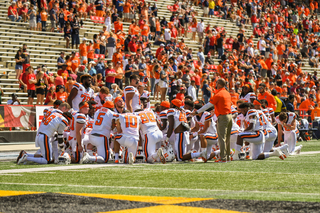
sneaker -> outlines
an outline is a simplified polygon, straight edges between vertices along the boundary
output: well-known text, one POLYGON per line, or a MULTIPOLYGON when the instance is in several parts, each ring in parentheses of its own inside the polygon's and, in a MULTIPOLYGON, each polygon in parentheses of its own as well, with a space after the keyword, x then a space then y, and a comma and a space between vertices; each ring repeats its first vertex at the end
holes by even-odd
POLYGON ((79 164, 81 164, 89 162, 89 155, 86 151, 85 153, 84 151, 83 156, 80 160, 79 164))
POLYGON ((23 150, 21 150, 18 157, 17 158, 16 163, 18 163, 18 162, 24 154, 28 154, 23 150))
POLYGON ((282 160, 286 159, 285 158, 282 153, 279 149, 277 149, 274 151, 277 156, 282 160))
POLYGON ((130 152, 129 155, 129 164, 132 165, 133 165, 134 161, 134 157, 132 152, 130 152))
POLYGON ((157 156, 159 157, 161 162, 164 164, 166 163, 166 160, 164 156, 162 148, 159 148, 157 152, 157 156))
POLYGON ((207 161, 207 156, 206 152, 207 154, 206 150, 202 152, 201 151, 200 156, 204 163, 208 162, 207 161))
POLYGON ((18 160, 17 164, 19 165, 25 162, 26 162, 27 158, 28 157, 26 153, 18 160))

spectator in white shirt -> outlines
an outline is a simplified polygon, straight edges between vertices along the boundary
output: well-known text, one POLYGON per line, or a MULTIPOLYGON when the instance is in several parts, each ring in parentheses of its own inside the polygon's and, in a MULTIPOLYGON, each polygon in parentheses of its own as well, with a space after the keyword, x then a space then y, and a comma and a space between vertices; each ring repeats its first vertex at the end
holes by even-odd
POLYGON ((20 105, 20 101, 18 99, 16 94, 14 93, 12 93, 11 97, 12 95, 12 99, 11 99, 7 101, 7 105, 20 105))
POLYGON ((262 38, 259 40, 259 48, 258 46, 261 55, 265 56, 266 48, 266 42, 264 37, 260 37, 262 38))
POLYGON ((197 27, 197 31, 199 39, 199 44, 202 44, 202 42, 204 34, 203 31, 204 33, 204 26, 205 28, 203 21, 203 19, 201 19, 199 23, 198 21, 197 27))
POLYGON ((169 28, 165 28, 164 33, 165 40, 167 41, 167 42, 171 40, 171 32, 169 28))
POLYGON ((254 57, 255 56, 254 52, 253 43, 249 43, 249 45, 247 49, 247 53, 250 57, 254 57))
POLYGON ((191 84, 188 88, 188 95, 192 97, 194 102, 195 100, 196 102, 197 98, 196 89, 195 80, 191 80, 191 84))

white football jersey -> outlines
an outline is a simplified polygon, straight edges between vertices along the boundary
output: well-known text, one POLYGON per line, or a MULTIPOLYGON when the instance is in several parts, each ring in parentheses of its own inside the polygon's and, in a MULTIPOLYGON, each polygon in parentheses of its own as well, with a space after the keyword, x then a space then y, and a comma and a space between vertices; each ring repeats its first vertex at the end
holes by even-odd
POLYGON ((244 96, 245 97, 240 97, 240 100, 243 100, 248 103, 251 103, 251 100, 249 99, 253 99, 251 98, 256 99, 256 97, 255 93, 251 92, 249 92, 249 93, 244 96))
POLYGON ((112 126, 112 120, 116 119, 118 118, 118 114, 115 113, 109 109, 103 107, 96 111, 94 117, 94 121, 92 129, 91 134, 96 134, 103 135, 107 137, 110 137, 110 134, 112 126))
MULTIPOLYGON (((126 100, 126 95, 130 93, 134 93, 134 95, 132 99, 132 108, 133 112, 138 109, 141 109, 140 94, 136 87, 131 86, 127 86, 126 88, 125 86, 124 92, 124 96, 126 100)), ((126 106, 125 106, 126 108, 128 107, 126 106)))
MULTIPOLYGON (((288 119, 286 123, 286 124, 290 125, 292 124, 295 119, 296 121, 296 114, 292 112, 287 112, 288 119)), ((289 132, 292 130, 290 130, 283 126, 279 119, 279 114, 275 119, 278 124, 282 125, 284 132, 289 132)), ((295 131, 297 130, 297 125, 298 125, 297 123, 295 130, 292 131, 295 131)))
POLYGON ((195 127, 196 126, 196 122, 194 118, 191 114, 192 112, 189 110, 185 110, 187 118, 188 121, 190 117, 191 118, 189 122, 190 123, 190 127, 191 129, 195 127))
POLYGON ((50 138, 54 136, 55 132, 56 132, 60 135, 62 135, 66 127, 68 127, 68 121, 62 114, 57 112, 52 112, 48 117, 44 118, 38 130, 38 133, 42 133, 47 135, 50 138))
POLYGON ((266 130, 268 126, 269 121, 268 120, 267 116, 264 114, 262 110, 256 110, 261 119, 261 121, 263 125, 263 129, 265 129, 266 130))
POLYGON ((141 121, 140 117, 132 113, 125 113, 123 114, 118 114, 118 118, 117 119, 119 120, 122 131, 122 133, 127 135, 131 135, 134 137, 139 137, 139 130, 141 121))
POLYGON ((251 116, 255 116, 255 122, 252 129, 249 131, 256 131, 263 130, 263 126, 262 119, 259 115, 258 111, 254 109, 249 109, 245 117, 245 122, 247 122, 248 127, 250 124, 250 118, 251 116))
MULTIPOLYGON (((167 120, 168 118, 167 119, 167 114, 168 110, 164 110, 160 112, 159 116, 161 125, 163 125, 162 122, 162 120, 167 120)), ((168 125, 169 126, 167 122, 167 125, 165 129, 161 131, 164 133, 162 134, 166 134, 168 129, 168 125)))
POLYGON ((99 95, 99 93, 97 93, 96 95, 95 93, 93 100, 97 103, 96 106, 97 109, 100 109, 107 100, 106 99, 102 100, 101 99, 99 95))
POLYGON ((211 118, 212 117, 211 114, 212 113, 210 113, 206 111, 202 113, 201 117, 197 116, 194 116, 195 121, 198 123, 199 127, 199 131, 202 130, 205 124, 205 120, 206 122, 207 118, 211 118))
POLYGON ((274 115, 274 111, 273 108, 267 108, 269 112, 269 117, 271 124, 272 122, 272 117, 270 116, 274 115))
MULTIPOLYGON (((84 133, 86 125, 87 125, 88 119, 86 115, 82 113, 77 112, 73 112, 72 115, 73 116, 71 121, 70 128, 70 137, 75 138, 76 138, 76 123, 84 124, 84 128, 82 129, 82 133, 84 133)), ((84 135, 85 134, 82 134, 82 138, 84 135)))
POLYGON ((75 111, 78 111, 79 109, 79 105, 80 103, 85 101, 86 102, 90 100, 94 96, 94 92, 92 88, 88 88, 88 91, 82 84, 78 83, 75 83, 72 87, 78 90, 78 94, 77 95, 72 101, 72 106, 75 111))
POLYGON ((187 123, 187 119, 186 114, 184 110, 180 110, 182 111, 176 109, 170 108, 168 111, 167 116, 170 117, 168 116, 173 116, 174 118, 174 131, 182 122, 187 123))
POLYGON ((146 110, 134 113, 140 117, 141 124, 140 122, 140 127, 143 135, 144 135, 148 133, 153 132, 157 130, 159 130, 156 119, 156 116, 152 110, 146 110))
POLYGON ((240 115, 239 113, 236 119, 236 123, 239 127, 239 128, 243 130, 244 128, 244 122, 245 118, 243 114, 240 113, 240 115))

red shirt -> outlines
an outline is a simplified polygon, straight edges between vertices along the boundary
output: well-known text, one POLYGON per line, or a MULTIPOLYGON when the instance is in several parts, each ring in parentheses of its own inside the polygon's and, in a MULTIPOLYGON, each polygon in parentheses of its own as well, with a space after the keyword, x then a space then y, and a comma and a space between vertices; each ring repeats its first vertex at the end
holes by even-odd
MULTIPOLYGON (((19 77, 19 80, 22 80, 23 83, 27 84, 27 74, 24 72, 25 73, 21 73, 19 77)), ((22 86, 20 83, 20 88, 22 86)))
POLYGON ((29 81, 30 80, 36 80, 36 75, 32 73, 33 74, 27 74, 27 90, 35 90, 35 84, 34 83, 30 84, 29 81))
POLYGON ((56 99, 57 96, 55 91, 53 94, 50 92, 48 92, 45 100, 45 103, 49 103, 50 101, 48 97, 52 96, 51 97, 52 99, 56 99))
POLYGON ((199 75, 197 75, 194 77, 195 83, 198 87, 199 86, 201 85, 201 79, 199 75))
POLYGON ((114 69, 106 69, 105 76, 106 74, 106 77, 105 82, 108 83, 115 83, 115 76, 111 76, 107 77, 108 74, 111 73, 116 73, 114 69))
POLYGON ((17 13, 16 7, 10 6, 9 5, 8 12, 8 16, 12 15, 16 15, 17 13), (12 14, 10 10, 12 10, 13 14, 12 14))
POLYGON ((131 41, 130 41, 128 45, 128 49, 129 48, 131 52, 136 52, 137 50, 137 46, 135 42, 131 41))

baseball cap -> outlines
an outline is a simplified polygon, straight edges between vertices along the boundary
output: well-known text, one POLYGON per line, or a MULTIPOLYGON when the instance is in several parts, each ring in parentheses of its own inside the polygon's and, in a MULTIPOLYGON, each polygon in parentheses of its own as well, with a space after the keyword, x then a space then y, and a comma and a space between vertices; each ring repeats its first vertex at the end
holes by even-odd
POLYGON ((114 100, 114 104, 121 100, 124 100, 122 98, 118 96, 118 98, 117 96, 114 100))
POLYGON ((160 46, 166 46, 164 44, 160 44, 160 46))

